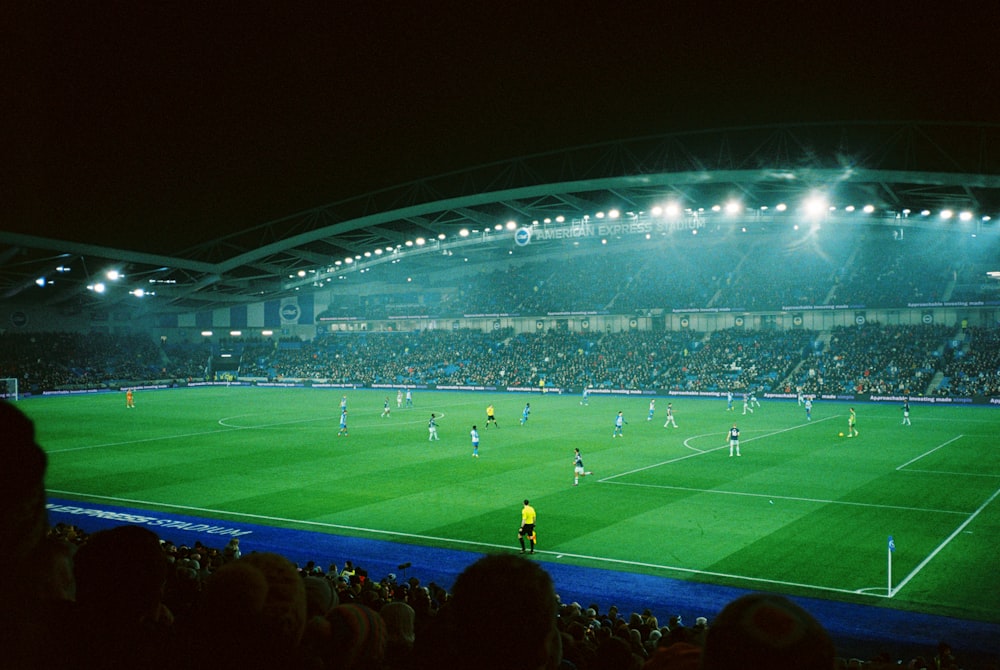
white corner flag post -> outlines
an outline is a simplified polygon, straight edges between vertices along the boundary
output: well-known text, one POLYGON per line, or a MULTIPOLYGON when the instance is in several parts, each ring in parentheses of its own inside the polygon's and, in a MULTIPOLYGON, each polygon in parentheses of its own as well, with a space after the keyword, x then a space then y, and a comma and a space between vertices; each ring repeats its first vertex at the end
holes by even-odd
POLYGON ((892 597, 893 593, 892 586, 892 558, 895 548, 893 536, 888 536, 888 572, 887 570, 888 577, 888 596, 892 597))

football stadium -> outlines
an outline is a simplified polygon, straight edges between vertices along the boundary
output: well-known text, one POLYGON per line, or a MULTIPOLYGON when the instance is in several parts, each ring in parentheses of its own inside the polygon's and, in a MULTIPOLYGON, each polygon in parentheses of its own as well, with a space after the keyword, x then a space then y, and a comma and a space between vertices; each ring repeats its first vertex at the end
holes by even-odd
MULTIPOLYGON (((166 652, 164 665, 225 654, 238 667, 417 668, 467 662, 466 622, 478 567, 510 572, 511 581, 477 605, 476 625, 523 633, 509 620, 533 614, 520 585, 551 578, 556 616, 539 624, 559 633, 562 660, 522 667, 613 668, 735 667, 720 661, 730 605, 765 592, 776 599, 739 625, 766 630, 767 643, 732 642, 750 668, 767 655, 830 648, 838 667, 995 667, 1000 657, 1000 465, 995 446, 1000 407, 1000 125, 983 123, 861 121, 743 125, 669 132, 547 150, 428 175, 259 220, 222 233, 204 229, 194 246, 117 244, 115 236, 0 230, 0 391, 12 441, 6 455, 4 530, 35 589, 8 592, 39 601, 40 630, 24 615, 23 661, 33 639, 58 635, 81 653, 80 658, 137 668, 166 652), (30 501, 35 444, 43 451, 44 503, 30 501), (24 521, 31 503, 46 508, 32 532, 24 521), (795 628, 784 647, 772 638, 790 620, 795 628), (108 651, 107 642, 125 632, 136 642, 108 651), (155 572, 152 603, 139 601, 155 572)), ((791 667, 812 667, 801 657, 773 656, 791 667)))

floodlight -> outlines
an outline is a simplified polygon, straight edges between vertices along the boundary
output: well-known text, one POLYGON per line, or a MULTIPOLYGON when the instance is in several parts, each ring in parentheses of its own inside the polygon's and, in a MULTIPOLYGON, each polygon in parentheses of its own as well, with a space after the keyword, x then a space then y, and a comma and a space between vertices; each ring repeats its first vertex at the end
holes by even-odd
POLYGON ((354 260, 354 259, 350 257, 346 257, 344 260, 344 263, 347 264, 353 264, 354 260))
POLYGON ((855 211, 855 207, 852 205, 848 205, 850 206, 845 207, 845 211, 849 212, 853 212, 855 211))
POLYGON ((604 212, 598 212, 595 214, 595 218, 599 219, 603 219, 605 216, 604 212))
MULTIPOLYGON (((509 230, 513 230, 517 228, 517 223, 513 220, 509 220, 506 224, 506 229, 509 230)), ((459 234, 462 234, 461 230, 459 234)), ((467 231, 465 233, 467 236, 467 231)))
POLYGON ((70 267, 63 266, 61 265, 56 268, 56 271, 62 273, 71 271, 70 267))
POLYGON ((93 284, 93 291, 100 294, 105 292, 106 288, 105 284, 101 282, 93 284))
POLYGON ((984 222, 988 222, 992 220, 992 217, 988 215, 984 215, 981 220, 984 222))
POLYGON ((864 206, 863 211, 866 213, 870 214, 874 212, 874 206, 870 204, 864 206))
POLYGON ((110 270, 106 272, 106 277, 110 280, 115 281, 124 276, 116 270, 110 270))
POLYGON ((368 251, 367 251, 363 254, 365 258, 369 258, 372 256, 372 252, 368 251))
POLYGON ((942 219, 947 220, 951 219, 955 213, 949 209, 945 209, 941 211, 940 216, 942 219))
POLYGON ((444 241, 442 240, 446 239, 446 235, 443 233, 439 233, 437 237, 439 238, 437 239, 444 241))
POLYGON ((242 335, 242 332, 239 330, 234 330, 230 331, 229 335, 233 337, 238 337, 242 335))
POLYGON ((608 212, 608 217, 611 219, 617 219, 620 217, 620 213, 618 209, 613 209, 608 212))
POLYGON ((565 221, 565 217, 562 215, 558 215, 555 220, 556 220, 557 223, 562 223, 565 221))
POLYGON ((410 247, 412 247, 414 243, 410 240, 408 240, 405 242, 405 246, 410 247))
POLYGON ((382 254, 383 252, 384 251, 380 248, 376 248, 378 249, 375 249, 374 254, 377 256, 382 254))
POLYGON ((265 337, 269 337, 273 335, 273 331, 271 330, 263 330, 261 334, 265 337))
POLYGON ((972 213, 968 211, 964 211, 959 214, 959 219, 964 222, 966 221, 970 221, 972 218, 972 213))
POLYGON ((46 281, 45 277, 40 277, 35 280, 36 285, 40 287, 44 287, 46 285, 46 281))
POLYGON ((205 337, 210 337, 213 335, 213 331, 209 330, 201 331, 201 335, 205 337))
POLYGON ((782 212, 786 211, 787 207, 788 206, 784 203, 780 203, 776 205, 776 209, 777 211, 782 212))
POLYGON ((930 211, 926 209, 925 209, 921 211, 921 216, 928 216, 930 215, 930 211))
POLYGON ((301 278, 304 277, 305 277, 306 274, 305 270, 300 270, 297 272, 297 276, 301 278))
POLYGON ((651 210, 651 214, 654 216, 659 216, 662 214, 663 210, 660 206, 654 206, 651 210))
POLYGON ((725 213, 732 215, 738 214, 741 210, 742 206, 740 202, 733 200, 726 203, 725 208, 725 213))
POLYGON ((543 220, 543 223, 548 224, 552 222, 551 218, 547 217, 546 216, 543 220))
POLYGON ((679 216, 681 210, 679 204, 672 202, 666 205, 665 211, 666 215, 673 218, 679 216))
POLYGON ((720 212, 722 208, 721 207, 720 205, 715 205, 710 209, 714 212, 720 212))
POLYGON ((418 246, 423 246, 426 242, 425 238, 421 237, 419 237, 415 240, 415 244, 418 246))
POLYGON ((824 213, 827 208, 827 204, 825 198, 818 196, 814 196, 805 201, 805 207, 807 214, 811 216, 818 216, 824 213))
POLYGON ((130 290, 130 294, 136 297, 140 298, 146 295, 146 293, 144 289, 140 288, 137 288, 131 291, 130 290))

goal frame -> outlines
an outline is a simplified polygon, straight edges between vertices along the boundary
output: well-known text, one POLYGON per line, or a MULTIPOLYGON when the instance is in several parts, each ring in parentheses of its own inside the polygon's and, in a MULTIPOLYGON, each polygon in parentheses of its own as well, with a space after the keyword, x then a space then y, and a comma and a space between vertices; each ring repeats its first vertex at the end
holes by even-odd
POLYGON ((8 378, 0 378, 0 399, 16 402, 20 399, 18 378, 14 377, 8 378))

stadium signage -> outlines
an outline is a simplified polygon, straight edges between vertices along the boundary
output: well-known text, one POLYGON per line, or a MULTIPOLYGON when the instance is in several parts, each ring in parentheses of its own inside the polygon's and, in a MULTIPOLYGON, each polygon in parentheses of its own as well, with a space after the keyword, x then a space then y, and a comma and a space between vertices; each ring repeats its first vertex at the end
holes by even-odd
POLYGON ((640 221, 605 223, 575 222, 565 226, 550 226, 533 229, 532 238, 539 240, 577 239, 589 237, 646 234, 662 234, 676 231, 701 229, 705 225, 703 221, 696 219, 688 219, 681 221, 640 221))
POLYGON ((64 514, 68 517, 81 516, 115 522, 166 528, 187 532, 238 537, 251 534, 253 531, 214 525, 175 520, 131 512, 118 511, 110 509, 87 507, 49 503, 46 508, 51 515, 57 517, 64 514))

